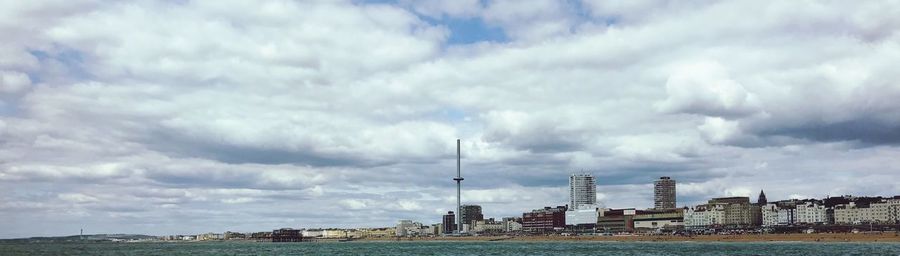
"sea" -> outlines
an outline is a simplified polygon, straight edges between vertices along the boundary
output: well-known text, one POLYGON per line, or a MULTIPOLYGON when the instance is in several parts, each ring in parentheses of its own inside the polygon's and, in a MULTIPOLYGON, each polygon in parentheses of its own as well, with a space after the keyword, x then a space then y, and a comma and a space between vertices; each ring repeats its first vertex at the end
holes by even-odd
POLYGON ((258 255, 369 255, 373 256, 390 255, 544 255, 550 256, 581 255, 795 255, 889 255, 900 256, 900 243, 859 243, 785 242, 761 242, 757 243, 737 242, 516 242, 509 241, 497 242, 463 242, 441 241, 413 242, 355 242, 264 243, 260 242, 152 242, 130 243, 95 242, 75 243, 30 243, 26 242, 0 243, 0 255, 258 255))

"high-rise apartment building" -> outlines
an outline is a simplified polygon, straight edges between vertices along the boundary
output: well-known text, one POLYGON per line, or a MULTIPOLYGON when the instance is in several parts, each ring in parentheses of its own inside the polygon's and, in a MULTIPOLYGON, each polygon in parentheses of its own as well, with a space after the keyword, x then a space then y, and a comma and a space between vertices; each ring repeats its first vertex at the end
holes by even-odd
POLYGON ((479 205, 462 205, 461 207, 460 218, 463 225, 472 225, 475 221, 479 221, 484 219, 482 212, 482 207, 479 205))
POLYGON ((671 209, 676 208, 676 181, 670 178, 664 176, 654 182, 654 208, 659 209, 671 209))
POLYGON ((453 211, 449 211, 447 215, 443 215, 441 228, 444 234, 451 234, 455 231, 457 230, 456 219, 455 215, 453 211))
POLYGON ((593 175, 585 174, 572 174, 569 179, 570 189, 570 196, 569 209, 578 209, 582 205, 592 205, 596 204, 596 190, 595 179, 593 175))

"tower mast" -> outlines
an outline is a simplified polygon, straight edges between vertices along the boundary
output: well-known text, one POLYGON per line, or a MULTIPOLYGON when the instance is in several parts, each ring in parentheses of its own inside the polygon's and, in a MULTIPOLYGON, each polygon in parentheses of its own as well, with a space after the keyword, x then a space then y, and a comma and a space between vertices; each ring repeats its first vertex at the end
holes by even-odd
POLYGON ((457 190, 457 210, 456 215, 457 229, 456 233, 460 233, 462 230, 463 224, 461 221, 461 181, 465 179, 461 177, 460 166, 461 153, 460 146, 460 139, 457 139, 457 176, 452 180, 456 180, 457 190))

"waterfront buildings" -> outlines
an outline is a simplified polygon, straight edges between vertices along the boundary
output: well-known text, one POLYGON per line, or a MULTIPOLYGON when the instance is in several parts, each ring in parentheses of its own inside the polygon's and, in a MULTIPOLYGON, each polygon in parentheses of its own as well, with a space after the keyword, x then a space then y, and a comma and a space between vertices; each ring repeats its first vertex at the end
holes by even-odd
POLYGON ((654 209, 672 209, 676 208, 676 181, 668 177, 664 176, 659 178, 659 180, 654 181, 654 209))
POLYGON ((548 207, 541 209, 537 209, 523 214, 522 221, 522 228, 524 232, 543 233, 558 230, 563 230, 566 224, 565 217, 565 213, 567 209, 565 206, 558 206, 554 208, 548 207))
POLYGON ((569 190, 570 198, 568 207, 571 209, 578 209, 585 205, 590 208, 596 203, 596 187, 594 175, 584 174, 572 174, 569 179, 569 190))
POLYGON ((849 203, 835 205, 833 210, 835 223, 840 224, 900 224, 900 196, 896 196, 892 198, 865 198, 851 198, 849 203))

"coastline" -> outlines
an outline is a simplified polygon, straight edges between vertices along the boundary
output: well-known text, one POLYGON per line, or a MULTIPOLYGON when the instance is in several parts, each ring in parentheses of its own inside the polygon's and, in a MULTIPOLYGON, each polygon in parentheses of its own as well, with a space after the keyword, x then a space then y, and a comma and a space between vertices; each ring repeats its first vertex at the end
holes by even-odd
POLYGON ((591 241, 632 242, 684 242, 688 241, 707 242, 900 242, 900 234, 893 232, 885 232, 883 233, 830 233, 808 234, 757 234, 721 235, 674 236, 664 235, 659 236, 649 235, 621 236, 482 236, 460 237, 425 237, 399 238, 371 238, 359 239, 353 241, 393 241, 397 242, 414 241, 457 241, 490 242, 518 241, 523 242, 568 242, 591 241))

